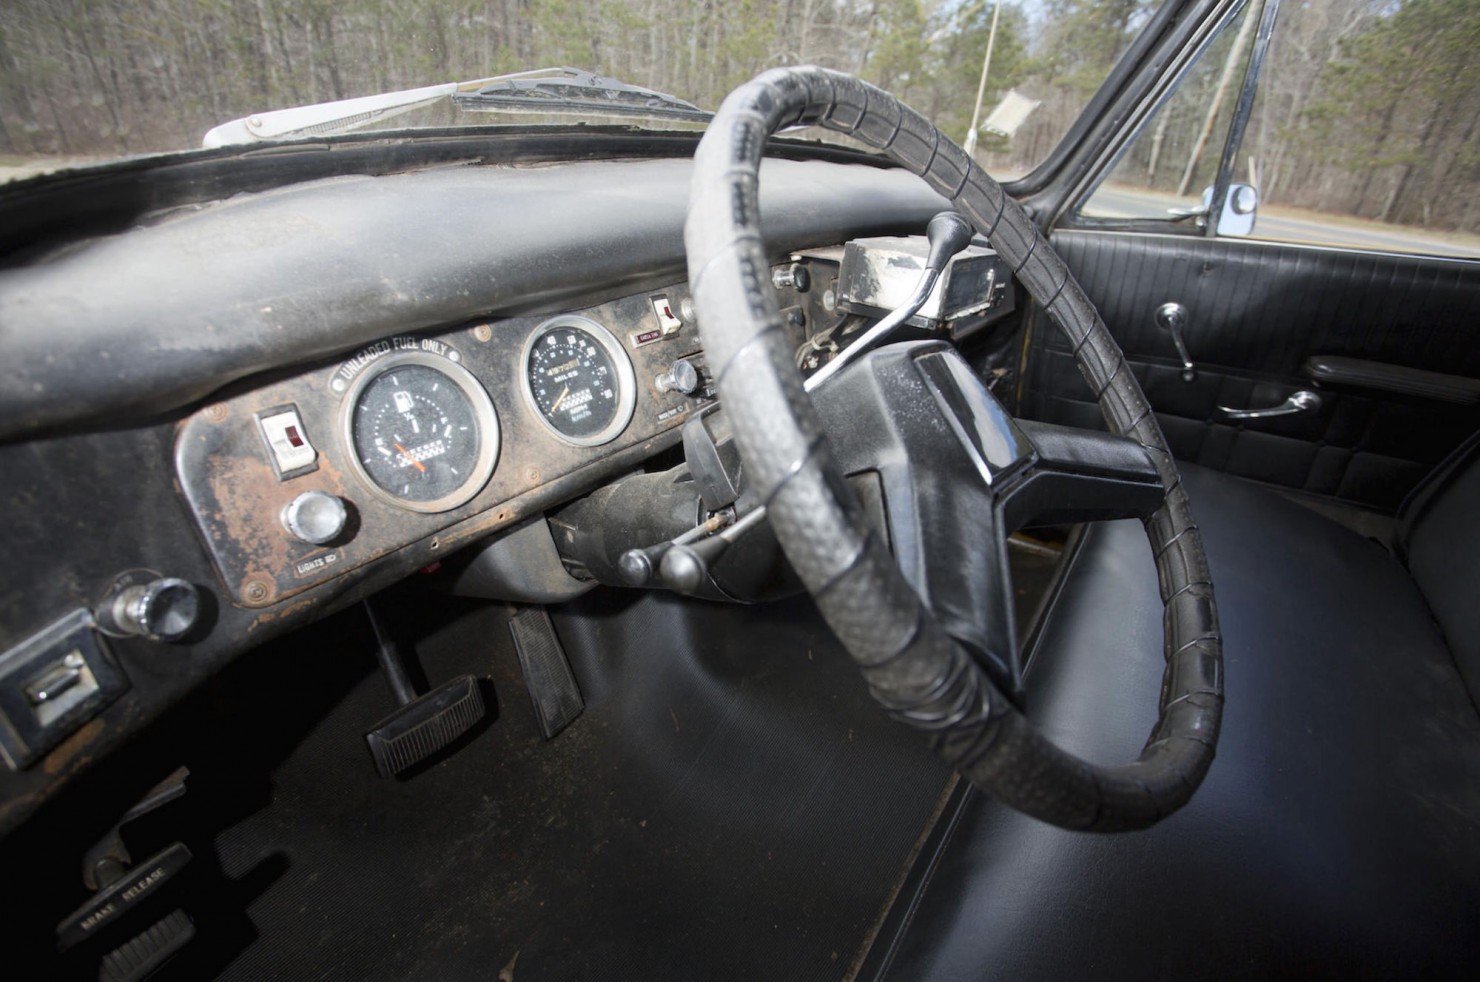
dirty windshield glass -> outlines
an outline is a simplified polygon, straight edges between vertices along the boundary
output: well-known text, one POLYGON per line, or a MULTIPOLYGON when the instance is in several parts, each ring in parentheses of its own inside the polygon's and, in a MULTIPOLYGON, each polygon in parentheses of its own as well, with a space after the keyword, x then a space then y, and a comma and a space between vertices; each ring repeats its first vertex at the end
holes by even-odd
MULTIPOLYGON (((976 156, 999 175, 1019 175, 1040 161, 1062 136, 1155 5, 1144 0, 753 0, 697 3, 686 0, 407 0, 387 4, 289 0, 223 3, 218 0, 9 0, 0 6, 0 179, 124 156, 199 147, 208 130, 267 111, 564 65, 670 95, 711 111, 731 88, 770 66, 814 63, 854 73, 895 92, 964 144, 976 118, 976 156)), ((531 116, 490 107, 463 112, 446 103, 362 124, 356 133, 431 125, 572 124, 581 116, 531 116)), ((590 111, 585 121, 675 129, 703 126, 671 117, 602 119, 590 111)), ((833 138, 815 129, 806 138, 833 138)))

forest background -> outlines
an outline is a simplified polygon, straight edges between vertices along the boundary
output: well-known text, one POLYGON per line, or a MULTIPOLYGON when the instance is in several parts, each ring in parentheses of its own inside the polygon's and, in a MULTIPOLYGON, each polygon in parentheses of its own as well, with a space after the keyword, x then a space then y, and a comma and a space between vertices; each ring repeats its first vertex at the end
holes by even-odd
MULTIPOLYGON (((0 163, 54 158, 89 159, 196 146, 208 127, 256 111, 560 64, 586 68, 712 107, 736 84, 773 65, 815 63, 849 71, 893 91, 962 142, 970 121, 994 6, 991 0, 401 0, 392 4, 347 0, 7 0, 0 8, 0 163)), ((1439 230, 1480 231, 1480 0, 1284 0, 1240 164, 1240 179, 1255 178, 1265 202, 1439 230)), ((984 102, 987 111, 1010 89, 1041 103, 1011 139, 983 137, 977 156, 998 174, 1020 174, 1045 158, 1154 8, 1150 0, 1008 0, 1002 4, 984 102)), ((1220 73, 1218 61, 1247 57, 1232 27, 1154 124, 1152 138, 1139 140, 1114 176, 1118 184, 1174 192, 1187 182, 1188 160, 1202 178, 1218 150, 1194 152, 1220 73)))

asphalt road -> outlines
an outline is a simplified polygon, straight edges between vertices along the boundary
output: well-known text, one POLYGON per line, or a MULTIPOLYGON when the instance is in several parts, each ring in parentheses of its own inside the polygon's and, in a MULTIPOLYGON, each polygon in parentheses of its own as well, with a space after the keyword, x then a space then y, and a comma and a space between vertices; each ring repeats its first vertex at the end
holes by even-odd
MULTIPOLYGON (((1366 227, 1349 225, 1339 221, 1326 222, 1313 218, 1297 218, 1261 212, 1256 215, 1253 237, 1342 246, 1367 250, 1409 252, 1443 255, 1473 257, 1480 255, 1480 248, 1432 236, 1418 229, 1400 230, 1394 227, 1366 227)), ((1166 195, 1146 194, 1119 188, 1102 188, 1094 194, 1092 213, 1098 217, 1165 217, 1173 203, 1166 195)))

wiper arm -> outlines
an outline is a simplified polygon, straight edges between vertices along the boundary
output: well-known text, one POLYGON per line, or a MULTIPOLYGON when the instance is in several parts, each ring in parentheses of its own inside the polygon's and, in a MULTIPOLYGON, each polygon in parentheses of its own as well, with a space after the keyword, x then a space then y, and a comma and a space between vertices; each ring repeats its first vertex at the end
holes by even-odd
POLYGON ((493 79, 473 90, 463 87, 453 95, 454 104, 464 110, 533 113, 576 110, 602 114, 685 119, 707 122, 713 115, 672 95, 574 68, 563 67, 528 72, 493 79))
POLYGON ((489 79, 470 83, 447 83, 356 98, 255 113, 214 127, 205 134, 202 143, 207 148, 238 144, 324 135, 343 132, 435 103, 452 95, 462 85, 480 85, 489 79))
POLYGON ((349 99, 256 113, 214 127, 205 134, 202 146, 213 147, 342 133, 451 98, 454 106, 467 110, 536 113, 583 112, 598 114, 709 120, 711 114, 673 96, 571 68, 549 68, 461 82, 452 82, 349 99))

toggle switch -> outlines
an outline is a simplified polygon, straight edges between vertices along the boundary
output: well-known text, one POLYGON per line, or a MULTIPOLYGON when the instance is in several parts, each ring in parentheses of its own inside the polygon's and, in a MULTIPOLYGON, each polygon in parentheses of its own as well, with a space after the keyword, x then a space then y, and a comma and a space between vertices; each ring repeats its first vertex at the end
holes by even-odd
POLYGON ((316 466, 317 452, 309 439, 296 407, 290 405, 266 411, 259 418, 261 428, 281 480, 312 470, 316 466))

